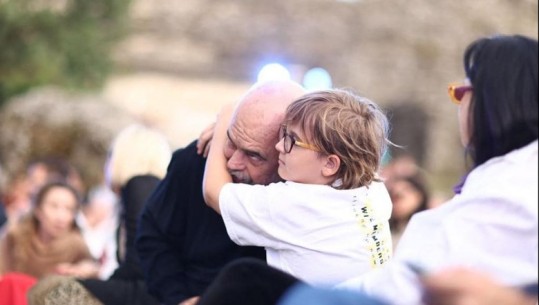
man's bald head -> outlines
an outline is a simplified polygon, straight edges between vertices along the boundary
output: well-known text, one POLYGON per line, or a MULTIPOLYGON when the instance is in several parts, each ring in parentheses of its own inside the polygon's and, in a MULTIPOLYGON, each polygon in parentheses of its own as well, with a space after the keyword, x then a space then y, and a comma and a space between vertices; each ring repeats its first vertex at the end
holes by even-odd
POLYGON ((278 180, 277 170, 278 162, 278 153, 274 147, 278 140, 278 134, 286 109, 292 102, 306 93, 305 89, 295 82, 289 81, 272 81, 256 84, 245 94, 236 107, 228 131, 230 136, 224 152, 228 160, 227 166, 235 181, 254 184, 267 184, 278 180))
POLYGON ((259 129, 263 133, 271 133, 278 130, 280 124, 282 123, 286 109, 292 102, 306 93, 304 88, 292 81, 272 81, 270 82, 258 83, 252 86, 239 102, 237 106, 231 122, 231 127, 236 123, 248 125, 249 129, 259 129))

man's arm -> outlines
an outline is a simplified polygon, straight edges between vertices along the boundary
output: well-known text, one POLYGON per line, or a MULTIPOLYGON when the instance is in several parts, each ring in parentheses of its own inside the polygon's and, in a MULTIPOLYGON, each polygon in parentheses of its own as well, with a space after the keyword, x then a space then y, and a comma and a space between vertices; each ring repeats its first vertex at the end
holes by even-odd
POLYGON ((183 210, 185 206, 182 201, 189 201, 189 195, 182 193, 183 188, 192 187, 188 182, 190 175, 190 164, 196 163, 185 150, 192 149, 196 158, 196 148, 192 143, 193 147, 178 151, 174 154, 166 176, 160 183, 147 201, 140 217, 137 231, 136 246, 149 291, 152 295, 165 304, 177 304, 191 296, 187 286, 187 282, 181 248, 184 240, 183 226, 185 222, 183 210))
POLYGON ((218 119, 216 123, 212 146, 208 155, 208 159, 205 170, 203 184, 203 189, 204 199, 207 205, 214 209, 217 213, 221 214, 219 203, 219 195, 222 188, 226 183, 232 182, 232 179, 226 168, 226 159, 223 152, 226 144, 226 132, 232 115, 233 105, 227 105, 222 110, 219 115, 218 119))

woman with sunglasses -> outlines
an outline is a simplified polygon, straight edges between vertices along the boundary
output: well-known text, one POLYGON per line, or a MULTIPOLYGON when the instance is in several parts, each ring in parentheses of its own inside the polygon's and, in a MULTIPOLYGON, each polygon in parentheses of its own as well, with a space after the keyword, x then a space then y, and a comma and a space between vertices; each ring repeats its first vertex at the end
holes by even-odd
MULTIPOLYGON (((452 101, 458 104, 458 117, 461 140, 471 168, 456 189, 456 195, 448 202, 438 208, 422 212, 413 217, 402 237, 394 259, 385 269, 345 283, 346 287, 367 292, 393 304, 421 304, 422 290, 418 280, 418 271, 431 272, 456 266, 466 266, 487 274, 506 285, 517 286, 537 281, 538 256, 538 40, 517 36, 496 36, 475 40, 464 52, 464 68, 467 78, 459 85, 450 85, 449 92, 452 101)), ((427 304, 446 304, 443 300, 459 300, 458 297, 444 297, 443 293, 458 295, 459 291, 431 291, 430 300, 437 300, 427 304)), ((457 302, 447 304, 463 304, 457 302)))
POLYGON ((206 203, 222 214, 229 235, 236 244, 265 247, 268 264, 313 284, 333 285, 355 275, 364 273, 382 265, 390 259, 392 245, 388 221, 391 213, 391 203, 389 195, 384 185, 376 176, 387 141, 387 119, 380 109, 370 101, 344 90, 330 90, 309 93, 292 103, 287 109, 276 148, 279 153, 278 173, 286 182, 276 183, 265 186, 226 183, 232 180, 226 169, 222 149, 234 144, 236 139, 226 138, 227 119, 223 118, 219 120, 205 172, 204 192, 206 203))

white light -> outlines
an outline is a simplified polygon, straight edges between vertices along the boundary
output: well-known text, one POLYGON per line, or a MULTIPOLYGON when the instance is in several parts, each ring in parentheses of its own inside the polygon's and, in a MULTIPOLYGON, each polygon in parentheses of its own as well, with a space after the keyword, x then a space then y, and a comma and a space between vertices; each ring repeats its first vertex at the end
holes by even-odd
POLYGON ((313 68, 306 72, 303 79, 303 83, 304 87, 308 90, 320 90, 331 89, 333 85, 331 77, 329 73, 324 68, 316 67, 318 68, 313 68))
POLYGON ((271 63, 273 64, 268 64, 263 67, 258 74, 257 81, 260 82, 270 81, 277 80, 290 80, 291 78, 290 72, 283 66, 279 64, 275 63, 271 63))

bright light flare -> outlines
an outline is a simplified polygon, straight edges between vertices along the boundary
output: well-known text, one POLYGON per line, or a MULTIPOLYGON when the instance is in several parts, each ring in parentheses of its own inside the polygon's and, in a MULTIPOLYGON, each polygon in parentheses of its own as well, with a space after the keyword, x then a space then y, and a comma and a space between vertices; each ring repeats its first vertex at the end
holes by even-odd
POLYGON ((258 74, 257 81, 260 82, 279 80, 289 80, 291 79, 291 75, 289 71, 283 65, 276 63, 273 63, 265 65, 258 74))

